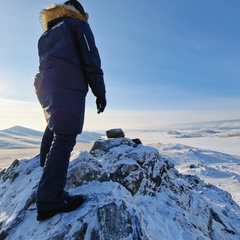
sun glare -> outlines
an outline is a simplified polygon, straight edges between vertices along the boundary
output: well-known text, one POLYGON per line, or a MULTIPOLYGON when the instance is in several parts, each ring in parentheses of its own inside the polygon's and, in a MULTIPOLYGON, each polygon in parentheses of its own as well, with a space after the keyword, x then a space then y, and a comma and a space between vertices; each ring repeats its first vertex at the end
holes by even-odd
POLYGON ((38 103, 30 102, 19 101, 4 99, 0 99, 0 130, 4 129, 17 125, 25 126, 31 128, 38 130, 43 130, 46 124, 44 119, 43 116, 41 108, 38 103))

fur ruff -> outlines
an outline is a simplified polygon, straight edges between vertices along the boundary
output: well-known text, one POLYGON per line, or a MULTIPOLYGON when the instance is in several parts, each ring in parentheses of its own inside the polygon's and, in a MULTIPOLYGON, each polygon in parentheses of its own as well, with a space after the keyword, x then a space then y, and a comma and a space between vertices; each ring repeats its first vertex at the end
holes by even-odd
POLYGON ((42 25, 42 27, 44 31, 48 30, 48 22, 61 17, 69 17, 85 21, 87 22, 87 19, 72 6, 66 5, 60 5, 54 4, 45 9, 41 12, 40 18, 42 25))

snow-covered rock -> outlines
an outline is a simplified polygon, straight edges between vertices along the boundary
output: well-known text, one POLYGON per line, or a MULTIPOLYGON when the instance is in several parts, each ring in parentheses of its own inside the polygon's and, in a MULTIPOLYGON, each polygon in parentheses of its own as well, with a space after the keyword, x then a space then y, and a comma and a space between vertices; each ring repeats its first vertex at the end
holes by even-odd
POLYGON ((215 239, 219 240, 227 239, 236 240, 240 239, 240 208, 232 199, 230 194, 212 185, 207 185, 196 176, 182 175, 175 169, 173 164, 163 157, 155 148, 139 145, 127 138, 118 138, 114 139, 96 141, 90 153, 86 151, 76 153, 71 157, 66 188, 72 194, 84 194, 88 200, 78 209, 72 212, 58 214, 51 219, 39 222, 36 219, 36 210, 35 199, 37 185, 43 170, 39 165, 39 156, 29 159, 15 160, 11 166, 0 173, 0 240, 7 239, 45 239, 72 239, 101 240, 135 239, 154 240, 162 239, 169 240, 215 239))

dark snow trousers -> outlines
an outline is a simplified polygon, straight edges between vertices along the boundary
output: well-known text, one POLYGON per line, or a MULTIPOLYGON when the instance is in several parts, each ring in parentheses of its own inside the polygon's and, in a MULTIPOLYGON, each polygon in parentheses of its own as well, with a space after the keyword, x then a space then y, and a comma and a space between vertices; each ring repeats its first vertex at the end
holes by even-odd
POLYGON ((37 206, 38 212, 42 212, 51 210, 59 208, 64 206, 64 202, 68 197, 68 193, 64 191, 64 188, 66 183, 67 173, 69 162, 70 155, 72 150, 76 143, 76 139, 77 135, 61 135, 51 132, 49 128, 47 127, 44 133, 42 140, 40 151, 40 161, 41 165, 44 165, 43 172, 41 179, 39 183, 37 194, 37 206))

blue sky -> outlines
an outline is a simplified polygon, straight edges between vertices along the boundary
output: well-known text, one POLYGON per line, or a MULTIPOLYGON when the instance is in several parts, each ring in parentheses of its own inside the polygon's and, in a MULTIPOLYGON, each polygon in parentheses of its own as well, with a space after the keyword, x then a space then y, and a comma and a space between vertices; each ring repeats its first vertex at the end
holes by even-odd
MULTIPOLYGON (((107 90, 108 105, 105 114, 97 115, 95 109, 95 100, 91 93, 88 93, 85 126, 85 130, 106 129, 110 127, 135 128, 156 128, 161 125, 197 121, 205 121, 240 118, 240 46, 239 42, 240 36, 240 1, 236 0, 137 0, 114 1, 108 0, 80 1, 90 16, 89 22, 96 39, 96 44, 100 52, 107 90)), ((53 2, 48 0, 40 1, 24 0, 24 4, 18 0, 4 1, 1 8, 0 25, 0 101, 1 111, 0 120, 0 129, 16 124, 34 128, 42 129, 45 124, 40 106, 34 93, 33 84, 34 77, 38 69, 37 42, 42 30, 39 19, 39 12, 53 2)))

